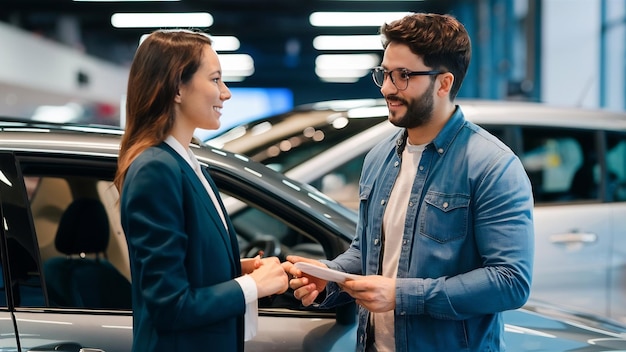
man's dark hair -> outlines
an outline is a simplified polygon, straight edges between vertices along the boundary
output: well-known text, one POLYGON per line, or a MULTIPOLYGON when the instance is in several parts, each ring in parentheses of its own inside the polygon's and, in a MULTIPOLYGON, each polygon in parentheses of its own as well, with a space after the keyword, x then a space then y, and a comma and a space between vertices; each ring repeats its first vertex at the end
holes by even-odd
POLYGON ((398 43, 407 45, 413 53, 421 57, 425 65, 435 70, 440 70, 452 73, 454 77, 454 82, 450 92, 450 99, 454 101, 466 74, 471 56, 471 42, 465 27, 451 15, 415 13, 389 23, 385 23, 380 29, 383 47, 385 50, 389 43, 398 43))

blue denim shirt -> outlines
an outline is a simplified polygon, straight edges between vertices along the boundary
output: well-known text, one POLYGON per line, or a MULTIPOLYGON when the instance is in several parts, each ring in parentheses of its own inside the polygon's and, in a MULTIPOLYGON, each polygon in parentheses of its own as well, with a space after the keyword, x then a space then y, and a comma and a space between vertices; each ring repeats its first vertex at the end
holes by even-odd
MULTIPOLYGON (((534 249, 533 202, 530 182, 520 161, 507 146, 477 125, 465 120, 459 107, 434 140, 427 145, 420 162, 408 205, 396 283, 395 334, 396 351, 504 351, 502 311, 518 308, 526 302, 530 292, 534 249)), ((369 275, 381 273, 382 229, 383 215, 400 167, 402 151, 406 143, 406 132, 402 130, 395 136, 385 139, 370 151, 365 159, 360 182, 360 207, 357 233, 349 249, 332 261, 324 261, 329 267, 345 272, 369 275)), ((358 322, 357 351, 364 351, 367 339, 374 334, 368 334, 369 311, 359 306, 358 322)), ((329 283, 323 307, 339 304, 350 298, 333 283, 329 283)))

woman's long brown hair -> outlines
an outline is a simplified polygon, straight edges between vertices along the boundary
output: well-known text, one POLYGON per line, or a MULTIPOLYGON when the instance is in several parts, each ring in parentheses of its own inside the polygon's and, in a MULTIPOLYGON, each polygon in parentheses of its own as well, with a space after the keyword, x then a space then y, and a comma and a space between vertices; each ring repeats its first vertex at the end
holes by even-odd
POLYGON ((121 194, 125 176, 130 165, 141 152, 164 141, 171 132, 174 122, 174 100, 180 85, 189 81, 200 65, 203 50, 206 45, 211 45, 211 38, 206 34, 198 31, 188 30, 159 30, 150 34, 140 45, 136 53, 130 69, 127 89, 126 110, 126 122, 125 131, 121 140, 117 171, 113 182, 121 194))

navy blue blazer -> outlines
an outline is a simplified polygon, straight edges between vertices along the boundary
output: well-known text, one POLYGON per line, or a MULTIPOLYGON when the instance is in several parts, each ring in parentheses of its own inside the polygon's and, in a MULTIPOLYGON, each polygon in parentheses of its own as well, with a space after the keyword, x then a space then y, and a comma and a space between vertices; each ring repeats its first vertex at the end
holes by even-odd
MULTIPOLYGON (((233 279, 241 275, 238 244, 231 222, 226 218, 230 232, 226 230, 219 215, 204 186, 186 160, 165 143, 144 151, 132 162, 124 181, 121 198, 121 219, 129 250, 132 281, 133 309, 133 352, 243 351, 243 315, 245 311, 245 299, 239 284, 233 279)), ((217 195, 217 189, 207 172, 202 171, 217 195)), ((220 200, 223 213, 227 214, 220 200)))

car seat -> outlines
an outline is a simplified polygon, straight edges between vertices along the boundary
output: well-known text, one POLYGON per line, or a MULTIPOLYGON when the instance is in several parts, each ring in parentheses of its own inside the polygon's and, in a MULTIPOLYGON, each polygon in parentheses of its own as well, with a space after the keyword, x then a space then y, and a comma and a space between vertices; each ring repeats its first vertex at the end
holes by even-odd
POLYGON ((110 231, 108 218, 105 208, 99 200, 88 198, 81 198, 72 202, 64 212, 60 220, 55 239, 55 248, 66 256, 51 258, 45 262, 44 267, 45 280, 51 305, 66 307, 106 309, 131 309, 131 284, 106 258, 106 249, 108 245, 110 231))

